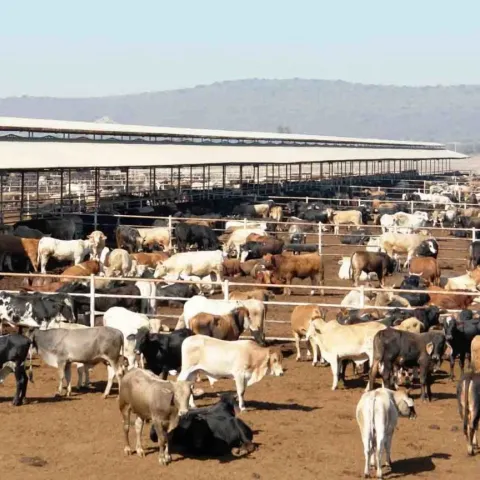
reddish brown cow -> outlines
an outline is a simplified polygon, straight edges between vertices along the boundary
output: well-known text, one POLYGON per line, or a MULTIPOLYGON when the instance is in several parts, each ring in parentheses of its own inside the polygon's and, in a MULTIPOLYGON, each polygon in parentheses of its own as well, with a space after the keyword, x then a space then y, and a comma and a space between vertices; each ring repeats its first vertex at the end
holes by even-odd
MULTIPOLYGON (((457 309, 461 310, 466 309, 471 305, 474 299, 478 294, 476 293, 468 295, 453 295, 435 294, 435 292, 442 292, 447 291, 440 287, 434 286, 430 286, 427 290, 428 295, 430 296, 430 300, 429 305, 435 305, 442 309, 457 309)), ((463 290, 457 290, 457 292, 461 292, 463 290)))
MULTIPOLYGON (((312 285, 323 285, 324 281, 324 267, 321 255, 314 253, 313 254, 295 255, 286 256, 282 255, 273 255, 271 259, 274 269, 270 276, 265 272, 258 273, 264 273, 263 280, 264 283, 280 284, 292 284, 293 278, 299 278, 301 279, 310 278, 312 285)), ((291 295, 291 289, 287 286, 284 290, 285 295, 291 295)), ((311 295, 315 295, 315 289, 312 288, 311 295)), ((320 294, 324 295, 324 290, 322 289, 320 294)))
POLYGON ((150 253, 141 252, 135 253, 130 254, 130 258, 136 261, 138 265, 145 265, 152 268, 156 268, 157 264, 163 262, 169 258, 170 254, 167 252, 160 252, 150 253))
POLYGON ((430 284, 438 286, 440 282, 441 270, 438 263, 436 259, 432 257, 414 257, 411 261, 409 270, 410 274, 420 275, 424 279, 430 282, 430 284))
POLYGON ((100 270, 100 265, 98 261, 94 260, 89 260, 73 266, 66 268, 60 276, 61 277, 60 282, 70 282, 74 279, 68 278, 63 278, 70 276, 78 276, 80 277, 94 275, 98 274, 100 270))
POLYGON ((255 233, 251 233, 246 239, 245 243, 250 242, 263 242, 272 240, 272 237, 271 237, 267 235, 260 235, 255 233))
POLYGON ((17 237, 13 235, 0 235, 0 254, 3 260, 4 256, 12 254, 17 255, 22 255, 28 257, 33 267, 35 272, 38 272, 38 262, 37 260, 39 239, 17 237))

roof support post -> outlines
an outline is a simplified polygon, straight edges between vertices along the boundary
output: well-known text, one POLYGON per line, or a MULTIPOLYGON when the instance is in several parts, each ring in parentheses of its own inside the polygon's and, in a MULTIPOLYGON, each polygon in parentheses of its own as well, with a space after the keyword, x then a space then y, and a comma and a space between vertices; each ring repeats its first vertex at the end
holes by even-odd
POLYGON ((222 165, 222 197, 225 197, 226 191, 225 193, 226 187, 226 164, 222 165))
MULTIPOLYGON (((100 183, 99 179, 100 177, 100 173, 99 168, 95 168, 94 173, 94 199, 95 197, 94 204, 95 212, 99 212, 98 211, 100 204, 100 183)), ((96 230, 96 225, 95 228, 96 230)))
POLYGON ((239 183, 240 195, 243 196, 243 165, 242 163, 239 167, 239 183))
POLYGON ((156 167, 153 167, 153 178, 152 183, 153 189, 152 189, 154 204, 156 204, 156 167))
POLYGON ((36 215, 38 218, 39 212, 39 206, 40 202, 39 193, 39 184, 40 178, 39 180, 40 175, 38 169, 36 172, 36 215))
POLYGON ((71 190, 71 170, 69 167, 68 172, 68 192, 70 208, 70 211, 73 211, 72 197, 71 190))
POLYGON ((24 209, 24 171, 22 171, 21 174, 21 192, 20 197, 21 195, 20 202, 20 221, 24 220, 23 219, 24 209))
POLYGON ((206 188, 205 184, 206 178, 206 169, 204 164, 202 167, 202 185, 203 183, 202 190, 202 198, 205 198, 205 194, 206 188))
POLYGON ((62 169, 60 169, 60 213, 63 218, 64 199, 64 178, 63 180, 64 170, 62 169))
MULTIPOLYGON (((128 197, 129 193, 129 167, 126 167, 126 173, 125 188, 125 192, 128 197)), ((127 204, 128 206, 128 201, 127 204)))
POLYGON ((180 195, 181 191, 181 167, 177 167, 177 194, 180 195))

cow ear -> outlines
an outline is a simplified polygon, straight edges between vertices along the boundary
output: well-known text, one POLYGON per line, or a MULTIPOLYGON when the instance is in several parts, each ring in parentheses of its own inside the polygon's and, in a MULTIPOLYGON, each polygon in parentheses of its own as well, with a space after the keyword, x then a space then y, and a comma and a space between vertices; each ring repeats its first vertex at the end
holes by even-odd
POLYGON ((450 344, 447 341, 443 357, 446 359, 449 359, 451 356, 453 352, 453 350, 450 344))
POLYGON ((429 342, 426 346, 426 351, 428 355, 431 355, 433 351, 434 346, 432 342, 429 342))

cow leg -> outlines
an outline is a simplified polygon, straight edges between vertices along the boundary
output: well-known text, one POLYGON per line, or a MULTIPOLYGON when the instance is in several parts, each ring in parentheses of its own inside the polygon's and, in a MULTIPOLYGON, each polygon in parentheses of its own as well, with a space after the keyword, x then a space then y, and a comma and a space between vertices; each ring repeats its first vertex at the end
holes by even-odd
POLYGON ((175 330, 178 330, 186 327, 186 325, 183 314, 181 315, 180 315, 176 325, 175 328, 175 330))
POLYGON ((67 362, 64 369, 65 377, 67 385, 66 395, 68 398, 71 394, 71 362, 67 362))
MULTIPOLYGON (((294 335, 296 350, 297 354, 296 355, 296 361, 300 361, 301 360, 300 341, 300 337, 298 333, 294 332, 293 335, 294 335)), ((308 346, 307 349, 307 356, 309 356, 308 346)))
POLYGON ((135 448, 137 456, 141 457, 145 457, 145 453, 142 447, 141 442, 141 437, 143 429, 144 424, 144 420, 139 416, 138 415, 135 421, 136 442, 136 446, 135 448))
POLYGON ((459 362, 461 373, 461 377, 463 377, 464 373, 465 360, 466 352, 461 352, 459 356, 459 362))
POLYGON ((153 418, 152 421, 153 424, 157 433, 158 440, 159 454, 159 464, 167 466, 171 461, 171 457, 169 453, 168 434, 167 435, 168 427, 168 422, 163 421, 157 418, 153 418))
POLYGON ((246 378, 242 375, 237 374, 234 378, 236 386, 237 393, 239 405, 240 410, 242 411, 246 410, 243 397, 246 387, 247 382, 246 378))
POLYGON ((378 479, 383 478, 382 471, 382 463, 383 451, 385 447, 385 436, 384 427, 381 425, 375 425, 376 429, 376 449, 375 453, 376 461, 376 475, 378 479))
POLYGON ((48 262, 48 256, 42 254, 40 259, 41 265, 41 272, 42 274, 46 274, 47 273, 46 268, 46 266, 48 262))
POLYGON ((27 375, 25 371, 24 363, 17 363, 15 369, 16 387, 16 391, 15 396, 12 402, 14 406, 21 406, 25 397, 28 381, 27 375))
POLYGON ((454 373, 455 357, 453 352, 449 359, 450 369, 450 378, 452 382, 454 379, 454 373))
POLYGON ((308 351, 308 345, 309 343, 313 356, 312 365, 315 366, 317 365, 318 361, 318 348, 313 338, 310 338, 307 343, 307 353, 308 351))
POLYGON ((120 408, 123 420, 123 429, 125 442, 124 453, 126 455, 131 455, 131 450, 129 442, 129 435, 130 421, 131 407, 129 404, 120 405, 120 408))
POLYGON ((330 360, 329 361, 331 368, 333 377, 332 390, 332 391, 337 389, 339 378, 340 362, 338 358, 339 357, 335 357, 330 360))
POLYGON ((369 379, 367 384, 366 391, 370 391, 374 389, 375 380, 377 376, 379 368, 379 362, 380 361, 376 360, 372 362, 369 375, 369 379))
POLYGON ((63 387, 63 382, 65 375, 65 370, 66 362, 61 362, 63 363, 58 362, 58 375, 59 385, 58 390, 56 396, 60 396, 62 395, 63 387))

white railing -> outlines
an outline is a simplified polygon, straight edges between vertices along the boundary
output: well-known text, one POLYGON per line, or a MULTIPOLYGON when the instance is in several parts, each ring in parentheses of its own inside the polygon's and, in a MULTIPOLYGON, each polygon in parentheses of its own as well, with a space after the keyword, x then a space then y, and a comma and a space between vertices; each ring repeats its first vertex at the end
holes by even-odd
MULTIPOLYGON (((439 291, 399 289, 391 287, 383 288, 367 287, 363 285, 359 287, 326 286, 313 285, 309 286, 301 285, 256 284, 240 282, 231 282, 227 280, 213 282, 182 280, 169 281, 170 284, 191 284, 196 285, 201 284, 209 286, 221 286, 223 291, 223 300, 228 300, 231 286, 239 287, 262 288, 284 288, 306 290, 330 290, 347 293, 353 290, 360 291, 360 303, 356 305, 344 305, 336 303, 308 302, 295 302, 270 300, 263 302, 267 305, 287 306, 314 305, 326 308, 343 309, 347 308, 364 310, 371 309, 388 311, 393 310, 414 310, 422 307, 396 307, 367 305, 364 300, 366 292, 379 293, 392 293, 427 294, 457 296, 480 296, 480 292, 439 291)), ((89 293, 69 293, 68 295, 90 298, 90 325, 94 327, 95 315, 102 312, 95 311, 95 298, 119 298, 180 301, 186 301, 190 298, 180 297, 167 297, 159 295, 152 296, 132 295, 122 295, 103 293, 97 293, 94 281, 98 279, 105 280, 135 282, 140 281, 160 283, 168 283, 161 279, 122 277, 103 277, 92 275, 85 277, 67 275, 61 277, 64 279, 79 280, 83 282, 89 281, 90 289, 89 293)), ((41 277, 58 279, 60 275, 44 274, 26 274, 1 272, 2 275, 10 277, 41 277)), ((461 311, 456 309, 441 309, 448 313, 457 313, 461 311)), ((268 320, 267 323, 291 323, 288 321, 268 320)), ((10 293, 19 293, 21 290, 3 290, 10 293)), ((55 294, 59 292, 45 292, 45 294, 55 294)))

